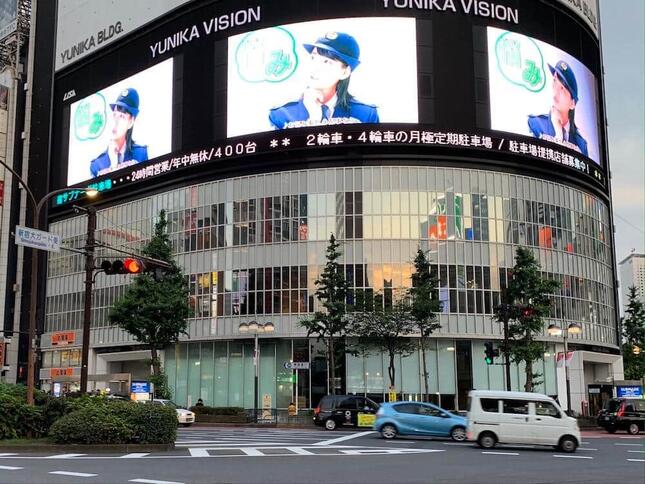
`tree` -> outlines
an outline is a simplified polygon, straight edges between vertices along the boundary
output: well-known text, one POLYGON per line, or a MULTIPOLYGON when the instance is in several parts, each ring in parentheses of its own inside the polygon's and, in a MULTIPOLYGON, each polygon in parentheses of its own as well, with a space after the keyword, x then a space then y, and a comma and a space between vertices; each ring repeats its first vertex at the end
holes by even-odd
POLYGON ((441 304, 438 298, 436 278, 433 277, 430 272, 430 264, 425 253, 419 247, 414 262, 415 272, 411 275, 412 283, 412 287, 410 291, 412 301, 411 314, 416 328, 420 335, 419 341, 422 358, 424 386, 424 401, 427 401, 429 392, 428 373, 426 359, 427 338, 436 330, 440 328, 440 324, 437 321, 437 314, 441 309, 441 304))
POLYGON ((622 322, 622 335, 624 342, 622 346, 625 379, 635 380, 639 380, 645 377, 645 308, 639 297, 637 288, 633 286, 628 288, 628 300, 625 312, 625 316, 622 322))
POLYGON ((395 299, 391 307, 383 307, 381 295, 376 295, 373 303, 367 303, 352 314, 352 319, 348 333, 357 338, 354 352, 365 354, 375 351, 387 354, 389 359, 388 374, 391 389, 395 388, 395 357, 399 355, 404 357, 414 353, 418 343, 410 336, 414 334, 416 328, 414 323, 409 300, 401 299, 395 299))
MULTIPOLYGON (((540 267, 532 251, 525 247, 518 247, 516 253, 516 262, 511 275, 506 292, 506 302, 511 305, 509 331, 509 351, 511 360, 517 364, 524 362, 526 375, 525 391, 531 392, 538 383, 537 379, 542 375, 533 371, 533 363, 543 358, 545 344, 534 339, 542 333, 544 328, 544 319, 550 315, 551 300, 550 296, 559 285, 557 281, 543 278, 540 272, 540 267)), ((497 308, 495 318, 499 321, 503 321, 502 305, 497 308)))
POLYGON ((315 294, 325 310, 315 312, 313 318, 300 321, 300 325, 306 329, 308 337, 314 335, 323 340, 325 344, 326 357, 329 369, 328 374, 328 387, 333 395, 335 392, 336 355, 335 339, 344 335, 347 327, 346 310, 346 302, 349 291, 349 285, 345 278, 343 266, 338 262, 342 255, 339 249, 340 245, 332 233, 326 251, 326 264, 322 273, 315 283, 317 289, 315 294))
POLYGON ((154 229, 154 235, 142 250, 143 255, 166 262, 170 265, 161 276, 156 278, 146 272, 137 275, 122 298, 115 303, 108 316, 110 322, 130 333, 137 341, 148 346, 151 353, 151 364, 153 371, 153 377, 157 382, 163 375, 158 351, 169 345, 177 343, 181 334, 186 334, 187 320, 191 312, 188 297, 188 288, 182 271, 173 259, 169 237, 166 231, 167 223, 165 211, 162 209, 154 229))

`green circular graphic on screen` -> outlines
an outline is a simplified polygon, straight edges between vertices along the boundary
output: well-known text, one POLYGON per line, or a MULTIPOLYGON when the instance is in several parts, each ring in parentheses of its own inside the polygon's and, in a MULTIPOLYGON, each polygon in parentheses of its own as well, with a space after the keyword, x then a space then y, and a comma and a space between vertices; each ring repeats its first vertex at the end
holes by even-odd
POLYGON ((298 65, 298 57, 295 40, 292 34, 281 26, 249 33, 243 37, 236 49, 235 59, 239 76, 244 80, 251 83, 266 82, 282 82, 289 78, 295 71, 298 65))
POLYGON ((99 138, 104 131, 106 126, 107 114, 107 104, 105 98, 100 93, 96 93, 80 101, 73 114, 72 125, 74 132, 76 138, 81 141, 93 140, 99 138))
POLYGON ((546 86, 546 72, 544 68, 544 60, 538 44, 528 37, 512 32, 506 32, 499 36, 495 45, 495 54, 499 71, 508 81, 516 85, 521 86, 532 92, 539 92, 546 86))

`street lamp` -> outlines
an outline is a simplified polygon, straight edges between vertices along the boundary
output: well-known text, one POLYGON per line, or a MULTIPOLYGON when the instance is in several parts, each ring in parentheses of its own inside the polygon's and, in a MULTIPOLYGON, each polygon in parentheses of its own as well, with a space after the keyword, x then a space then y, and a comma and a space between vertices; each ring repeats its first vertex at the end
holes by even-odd
MULTIPOLYGON (((38 249, 31 249, 31 267, 30 290, 29 331, 29 340, 27 386, 27 405, 34 405, 33 393, 35 384, 35 356, 36 346, 35 342, 36 336, 37 288, 38 254, 38 249)), ((44 196, 36 203, 32 192, 30 194, 34 209, 32 222, 36 230, 40 230, 40 213, 42 208, 49 199, 58 194, 68 192, 70 188, 65 188, 52 191, 44 196)), ((84 192, 88 197, 92 198, 98 194, 98 191, 92 188, 79 189, 84 192)))
POLYGON ((567 330, 565 330, 554 324, 549 325, 546 332, 551 336, 562 336, 564 341, 564 361, 566 385, 567 407, 567 414, 571 414, 571 406, 570 383, 569 372, 566 360, 568 355, 568 340, 569 334, 579 334, 582 332, 582 328, 580 324, 575 322, 568 325, 567 330))
MULTIPOLYGON (((38 249, 32 248, 31 253, 30 297, 29 320, 28 366, 27 379, 27 405, 34 405, 33 393, 35 378, 35 358, 36 318, 37 296, 37 277, 38 249)), ((69 191, 69 188, 59 189, 46 194, 37 202, 33 192, 19 174, 10 166, 0 160, 0 164, 11 173, 25 190, 31 203, 34 229, 39 230, 40 212, 46 201, 55 195, 69 191)), ((95 196, 99 193, 96 189, 90 187, 77 189, 91 198, 95 196)))
POLYGON ((238 327, 238 331, 243 334, 250 333, 254 335, 254 354, 253 358, 254 370, 254 420, 257 424, 258 418, 258 412, 259 382, 258 375, 259 377, 259 354, 258 335, 264 333, 273 333, 275 329, 273 323, 269 322, 263 324, 256 321, 252 321, 249 323, 240 323, 238 327))

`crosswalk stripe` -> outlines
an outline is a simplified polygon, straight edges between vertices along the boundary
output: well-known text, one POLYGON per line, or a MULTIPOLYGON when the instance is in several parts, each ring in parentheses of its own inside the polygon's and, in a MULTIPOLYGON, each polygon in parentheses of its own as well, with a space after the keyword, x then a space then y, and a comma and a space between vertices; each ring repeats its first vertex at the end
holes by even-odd
POLYGON ((19 455, 16 453, 0 453, 0 457, 7 457, 19 455))
POLYGON ((77 477, 94 477, 98 475, 96 474, 85 473, 66 471, 53 471, 48 474, 61 475, 77 477))
POLYGON ((150 454, 148 453, 130 453, 119 457, 122 458, 141 458, 146 456, 150 454))
POLYGON ((24 468, 22 467, 8 466, 4 466, 0 465, 0 470, 20 470, 24 468))
POLYGON ((296 454, 301 455, 315 455, 315 454, 303 448, 299 447, 286 447, 286 449, 296 454))
POLYGON ((77 454, 71 453, 69 454, 61 454, 49 456, 48 456, 44 458, 51 459, 67 459, 71 458, 84 456, 88 454, 77 454))
POLYGON ((241 451, 247 455, 252 456, 264 456, 265 454, 256 448, 240 448, 241 451))

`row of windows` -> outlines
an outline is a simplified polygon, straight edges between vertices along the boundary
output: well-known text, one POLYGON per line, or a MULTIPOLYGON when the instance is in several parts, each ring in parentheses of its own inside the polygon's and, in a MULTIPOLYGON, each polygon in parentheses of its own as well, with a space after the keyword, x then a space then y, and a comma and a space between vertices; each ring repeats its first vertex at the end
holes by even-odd
MULTIPOLYGON (((191 274, 186 277, 195 318, 261 314, 309 313, 316 310, 314 298, 315 280, 321 268, 302 265, 245 269, 191 274)), ((437 278, 443 313, 478 314, 492 314, 500 301, 500 291, 507 286, 510 270, 500 267, 493 278, 489 266, 440 264, 431 266, 431 274, 437 278)), ((561 286, 553 297, 552 318, 610 324, 612 309, 597 302, 609 300, 608 288, 597 282, 555 273, 544 273, 544 277, 558 280, 561 286)), ((385 301, 390 301, 397 290, 409 287, 412 269, 411 264, 346 264, 343 273, 353 289, 384 293, 385 301)), ((52 325, 62 321, 75 327, 82 320, 83 297, 82 292, 48 297, 47 302, 47 322, 52 325)), ((109 307, 124 294, 127 285, 96 289, 93 295, 94 325, 106 326, 109 307)), ((352 294, 347 303, 353 303, 352 294)))

